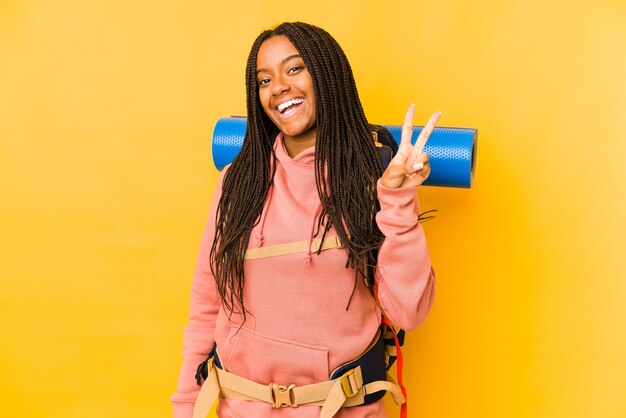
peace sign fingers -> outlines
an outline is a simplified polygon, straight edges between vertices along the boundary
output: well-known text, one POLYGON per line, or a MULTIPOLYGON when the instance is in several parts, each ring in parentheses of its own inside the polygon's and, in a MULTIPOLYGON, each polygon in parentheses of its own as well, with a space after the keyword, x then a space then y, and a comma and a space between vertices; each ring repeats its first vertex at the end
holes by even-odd
POLYGON ((423 150, 441 115, 441 112, 435 112, 421 131, 416 141, 415 146, 411 144, 413 129, 413 121, 415 109, 415 105, 411 104, 406 113, 404 122, 401 133, 401 139, 398 151, 381 177, 381 181, 384 186, 390 188, 395 188, 407 186, 414 186, 422 184, 430 174, 430 166, 428 163, 429 156, 423 150))
POLYGON ((410 152, 410 157, 405 162, 405 171, 408 178, 403 184, 403 186, 418 185, 422 184, 430 174, 429 155, 423 151, 425 146, 441 115, 441 112, 435 112, 430 118, 427 123, 421 131, 415 143, 410 152))
POLYGON ((406 113, 401 135, 401 140, 399 146, 398 151, 392 160, 390 165, 397 166, 404 165, 411 156, 412 152, 412 146, 411 141, 413 129, 413 122, 415 105, 411 103, 406 113))

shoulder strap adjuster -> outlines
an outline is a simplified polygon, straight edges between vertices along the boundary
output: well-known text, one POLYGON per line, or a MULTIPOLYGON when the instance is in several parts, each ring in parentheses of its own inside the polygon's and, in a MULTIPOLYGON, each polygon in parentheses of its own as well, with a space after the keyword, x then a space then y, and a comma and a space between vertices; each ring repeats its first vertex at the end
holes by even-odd
POLYGON ((343 391, 347 399, 357 395, 363 386, 363 382, 360 365, 357 368, 351 369, 343 375, 340 379, 343 391))

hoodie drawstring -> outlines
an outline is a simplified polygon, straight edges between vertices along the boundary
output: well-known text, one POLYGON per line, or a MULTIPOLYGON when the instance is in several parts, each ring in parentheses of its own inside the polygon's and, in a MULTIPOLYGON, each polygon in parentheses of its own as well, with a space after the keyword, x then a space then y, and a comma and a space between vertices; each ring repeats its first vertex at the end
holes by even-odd
POLYGON ((266 216, 272 198, 274 186, 270 185, 265 203, 261 214, 261 218, 259 222, 259 232, 255 234, 256 243, 257 247, 262 247, 264 243, 264 238, 263 233, 266 216))
POLYGON ((317 218, 320 216, 322 210, 322 206, 321 202, 320 202, 312 218, 311 223, 307 245, 305 253, 304 265, 308 267, 311 265, 312 258, 311 251, 311 246, 314 236, 315 226, 317 218))

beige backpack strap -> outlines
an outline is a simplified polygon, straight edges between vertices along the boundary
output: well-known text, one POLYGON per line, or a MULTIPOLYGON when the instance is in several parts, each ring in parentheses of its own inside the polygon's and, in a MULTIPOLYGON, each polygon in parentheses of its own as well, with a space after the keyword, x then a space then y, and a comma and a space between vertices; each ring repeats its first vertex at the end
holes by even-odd
POLYGON ((385 391, 390 392, 394 401, 397 405, 401 405, 407 402, 402 392, 400 387, 387 372, 387 381, 378 381, 372 382, 364 386, 366 395, 380 391, 385 391))
POLYGON ((302 404, 324 406, 333 390, 343 390, 354 397, 343 396, 343 400, 338 407, 359 405, 363 403, 364 397, 362 380, 359 384, 360 375, 360 368, 353 369, 338 379, 302 386, 291 385, 285 386, 274 383, 268 385, 260 384, 240 376, 228 372, 218 368, 216 370, 220 386, 220 395, 225 398, 232 399, 259 401, 271 404, 276 408, 287 407, 295 407, 302 404), (359 377, 354 378, 353 374, 359 377))
POLYGON ((341 407, 346 406, 346 401, 356 395, 361 394, 361 399, 363 394, 363 383, 360 365, 354 369, 352 369, 339 378, 335 379, 332 387, 322 407, 320 414, 320 418, 331 418, 338 412, 341 407))
MULTIPOLYGON (((248 248, 245 255, 245 259, 254 259, 271 257, 297 253, 302 253, 306 252, 308 240, 302 240, 304 241, 299 241, 257 248, 248 248)), ((335 236, 322 239, 318 238, 311 241, 310 253, 316 253, 320 248, 320 244, 322 251, 335 248, 343 248, 344 246, 338 236, 335 236)))
POLYGON ((208 367, 208 375, 200 390, 194 407, 193 418, 206 418, 212 407, 220 392, 220 386, 217 375, 216 368, 213 363, 213 356, 207 361, 208 367))

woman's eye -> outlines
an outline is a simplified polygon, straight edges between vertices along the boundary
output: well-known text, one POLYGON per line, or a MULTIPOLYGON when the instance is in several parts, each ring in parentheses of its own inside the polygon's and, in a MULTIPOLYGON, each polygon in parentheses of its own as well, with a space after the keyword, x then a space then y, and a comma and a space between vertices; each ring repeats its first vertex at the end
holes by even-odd
POLYGON ((295 66, 297 67, 292 67, 288 70, 288 74, 289 73, 291 74, 296 73, 302 69, 304 67, 299 66, 295 66))
POLYGON ((267 85, 270 81, 269 78, 263 78, 265 79, 258 80, 258 85, 261 86, 267 85))

